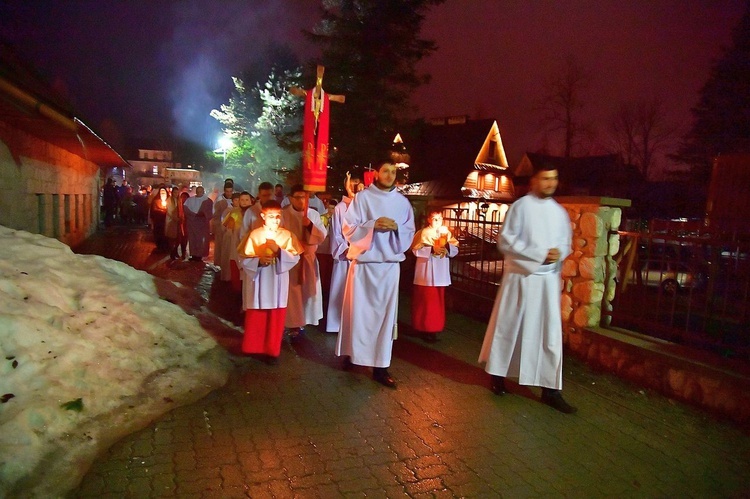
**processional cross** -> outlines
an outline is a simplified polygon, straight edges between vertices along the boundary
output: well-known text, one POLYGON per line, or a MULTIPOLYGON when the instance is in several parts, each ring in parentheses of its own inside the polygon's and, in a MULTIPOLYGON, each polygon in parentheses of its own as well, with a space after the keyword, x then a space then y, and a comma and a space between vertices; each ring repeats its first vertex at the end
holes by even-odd
POLYGON ((316 86, 308 91, 294 86, 289 91, 294 95, 305 98, 303 126, 303 148, 302 153, 303 185, 305 190, 315 192, 322 192, 326 190, 326 176, 329 148, 328 144, 329 136, 330 102, 345 103, 345 95, 329 94, 321 88, 325 67, 318 64, 317 69, 316 86))

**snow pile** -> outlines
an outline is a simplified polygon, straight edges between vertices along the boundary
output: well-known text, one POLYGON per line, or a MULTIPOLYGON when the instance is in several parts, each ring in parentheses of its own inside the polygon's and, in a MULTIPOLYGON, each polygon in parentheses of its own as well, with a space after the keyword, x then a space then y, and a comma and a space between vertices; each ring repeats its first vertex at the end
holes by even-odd
POLYGON ((0 226, 0 496, 58 496, 76 486, 98 453, 128 433, 146 426, 157 416, 200 397, 226 382, 228 371, 227 355, 194 319, 175 305, 159 298, 152 276, 119 262, 92 255, 77 255, 57 240, 0 226))

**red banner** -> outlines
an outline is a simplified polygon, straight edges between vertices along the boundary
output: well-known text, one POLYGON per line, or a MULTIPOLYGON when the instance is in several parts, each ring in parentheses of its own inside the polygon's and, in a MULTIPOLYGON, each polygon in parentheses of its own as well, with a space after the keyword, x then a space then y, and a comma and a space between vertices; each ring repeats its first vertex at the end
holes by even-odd
POLYGON ((303 150, 302 154, 303 182, 305 190, 315 192, 326 192, 326 180, 328 157, 329 123, 329 111, 330 103, 328 95, 321 90, 322 98, 319 111, 316 117, 315 101, 314 99, 315 87, 307 91, 305 102, 303 130, 303 150))
POLYGON ((368 170, 364 172, 364 179, 363 179, 365 187, 368 187, 374 182, 375 172, 374 170, 368 170))

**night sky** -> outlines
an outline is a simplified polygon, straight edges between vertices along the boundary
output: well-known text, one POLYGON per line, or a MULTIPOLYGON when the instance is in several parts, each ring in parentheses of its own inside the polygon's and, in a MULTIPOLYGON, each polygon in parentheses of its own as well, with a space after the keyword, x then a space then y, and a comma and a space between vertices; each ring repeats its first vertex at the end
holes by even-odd
MULTIPOLYGON (((603 152, 605 125, 620 102, 660 96, 674 124, 684 129, 690 126, 690 111, 714 61, 731 41, 731 31, 743 14, 746 0, 595 0, 519 1, 449 0, 429 13, 421 36, 437 41, 440 49, 419 67, 432 75, 432 82, 413 95, 423 117, 467 115, 473 118, 497 118, 510 164, 516 164, 524 152, 545 146, 553 153, 560 142, 541 132, 535 105, 542 97, 542 80, 555 73, 569 54, 593 76, 586 97, 585 114, 602 136, 591 137, 591 152, 603 152)), ((64 92, 87 123, 98 130, 109 120, 126 136, 162 135, 169 131, 212 147, 220 129, 208 113, 228 99, 232 76, 247 67, 264 67, 274 45, 287 44, 304 60, 316 51, 305 42, 300 30, 313 27, 318 19, 317 0, 220 1, 196 0, 78 0, 74 1, 6 0, 0 2, 0 37, 12 43, 19 54, 64 92)))

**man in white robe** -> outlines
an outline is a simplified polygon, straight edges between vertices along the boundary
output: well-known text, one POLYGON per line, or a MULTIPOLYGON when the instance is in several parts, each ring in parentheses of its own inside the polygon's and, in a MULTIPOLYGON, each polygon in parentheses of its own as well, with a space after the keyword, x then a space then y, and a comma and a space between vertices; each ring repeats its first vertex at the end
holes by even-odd
POLYGON ((478 362, 486 362, 486 370, 492 377, 492 391, 498 395, 505 393, 504 377, 517 378, 520 385, 542 386, 542 401, 565 414, 577 411, 562 398, 562 373, 561 270, 563 261, 571 252, 571 235, 570 220, 567 211, 552 198, 558 184, 558 171, 550 166, 535 172, 532 178, 530 193, 513 203, 506 216, 497 246, 504 256, 504 274, 488 325, 478 362))
MULTIPOLYGON (((214 240, 214 264, 220 268, 227 268, 221 273, 228 275, 229 271, 228 267, 229 263, 229 258, 227 249, 224 245, 224 235, 225 231, 222 222, 223 216, 228 209, 232 207, 232 196, 234 191, 232 179, 226 179, 224 185, 223 193, 214 201, 212 218, 211 223, 211 229, 214 240)), ((230 280, 225 278, 221 280, 230 280)))
POLYGON ((186 218, 190 259, 195 261, 199 261, 208 256, 210 248, 210 221, 213 214, 213 201, 206 195, 203 186, 196 187, 196 195, 187 199, 184 204, 184 210, 186 218))
POLYGON ((397 337, 397 315, 400 269, 400 262, 405 259, 404 253, 409 250, 415 231, 414 214, 409 201, 394 188, 397 167, 389 162, 382 162, 378 167, 376 181, 368 188, 360 192, 345 213, 343 223, 343 233, 349 244, 347 256, 350 261, 342 308, 340 333, 337 338, 336 356, 344 356, 344 366, 346 370, 353 364, 373 367, 373 379, 387 387, 395 388, 396 384, 386 368, 390 367, 393 340, 397 337))
POLYGON ((295 235, 305 249, 300 258, 300 264, 291 269, 289 276, 289 296, 285 324, 291 339, 296 339, 306 325, 317 325, 323 316, 323 301, 319 267, 316 255, 317 246, 325 239, 327 232, 317 211, 307 207, 308 195, 300 183, 291 188, 290 198, 292 203, 282 210, 282 216, 281 225, 295 235))

